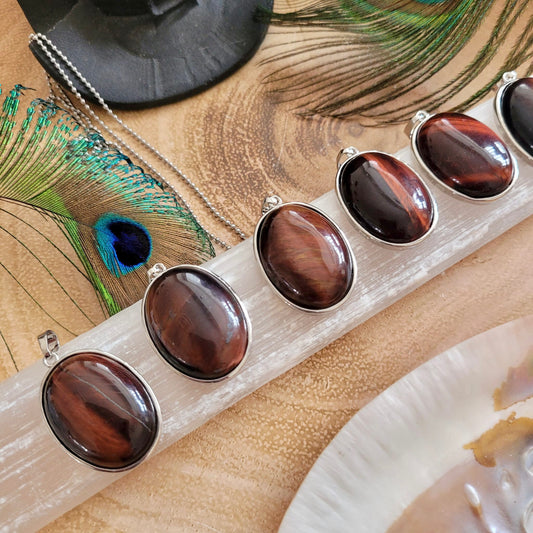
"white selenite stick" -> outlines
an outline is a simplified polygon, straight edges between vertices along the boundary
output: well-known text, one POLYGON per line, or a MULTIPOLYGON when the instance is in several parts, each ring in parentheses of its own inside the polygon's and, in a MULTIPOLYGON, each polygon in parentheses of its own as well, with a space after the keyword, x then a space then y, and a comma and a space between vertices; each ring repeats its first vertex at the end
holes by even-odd
MULTIPOLYGON (((251 238, 204 265, 226 280, 241 298, 250 315, 253 330, 251 348, 247 361, 239 373, 225 381, 214 383, 195 382, 181 375, 163 362, 149 342, 143 327, 139 302, 65 345, 63 350, 98 349, 112 353, 137 369, 151 386, 161 406, 162 432, 154 453, 158 453, 220 412, 305 359, 533 213, 533 162, 518 154, 508 143, 518 162, 519 174, 517 182, 509 193, 493 202, 469 202, 445 192, 424 174, 407 147, 396 155, 418 171, 432 190, 439 209, 439 220, 434 232, 418 245, 402 249, 380 245, 364 237, 350 222, 332 191, 313 202, 333 219, 345 233, 354 252, 358 266, 358 277, 355 289, 346 303, 329 313, 314 314, 302 312, 284 303, 267 284, 255 261, 251 238)), ((99 472, 73 460, 49 432, 41 411, 39 389, 47 368, 39 362, 0 384, 0 532, 35 531, 126 474, 99 472)), ((491 101, 477 107, 471 114, 502 135, 491 101)), ((285 197, 286 202, 302 199, 285 197)))

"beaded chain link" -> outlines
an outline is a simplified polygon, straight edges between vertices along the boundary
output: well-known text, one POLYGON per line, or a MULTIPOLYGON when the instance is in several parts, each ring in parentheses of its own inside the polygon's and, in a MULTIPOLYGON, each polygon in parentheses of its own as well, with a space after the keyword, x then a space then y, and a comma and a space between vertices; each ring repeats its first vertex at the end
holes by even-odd
POLYGON ((115 141, 119 149, 132 155, 154 174, 158 177, 165 187, 169 189, 188 211, 197 224, 201 227, 214 242, 224 249, 231 249, 230 245, 205 228, 186 200, 168 180, 143 157, 109 127, 93 110, 74 85, 72 81, 60 64, 57 58, 60 58, 82 84, 87 88, 107 114, 130 135, 176 173, 181 180, 191 189, 211 213, 213 217, 226 226, 242 240, 246 238, 245 233, 233 222, 218 211, 206 196, 188 176, 158 150, 136 132, 114 113, 91 83, 83 76, 72 62, 44 34, 38 33, 30 35, 30 42, 38 45, 61 76, 86 112, 86 116, 71 103, 64 90, 47 76, 51 99, 59 99, 78 120, 88 124, 97 133, 102 134, 91 120, 91 118, 99 124, 115 141), (63 94, 62 98, 57 96, 57 91, 63 94))

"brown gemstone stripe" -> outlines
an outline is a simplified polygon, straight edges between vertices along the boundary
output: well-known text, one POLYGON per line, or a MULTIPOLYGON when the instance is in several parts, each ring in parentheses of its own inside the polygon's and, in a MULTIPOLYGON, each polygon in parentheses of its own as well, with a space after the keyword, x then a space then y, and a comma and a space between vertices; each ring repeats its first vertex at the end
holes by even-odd
POLYGON ((126 365, 106 354, 91 352, 80 352, 66 357, 53 366, 42 385, 42 402, 44 414, 51 430, 65 448, 78 459, 94 467, 105 470, 123 470, 134 466, 147 456, 157 439, 160 423, 159 409, 156 401, 146 384, 126 365))
POLYGON ((275 208, 265 214, 257 225, 254 240, 256 257, 262 270, 275 291, 289 303, 300 309, 308 311, 324 311, 341 304, 351 291, 356 278, 356 267, 352 252, 342 232, 328 217, 312 206, 296 203, 288 203, 275 208))
POLYGON ((530 158, 533 158, 533 78, 528 77, 519 79, 507 84, 503 85, 498 92, 495 101, 497 115, 506 133, 511 140, 523 154, 530 158))
POLYGON ((217 276, 203 268, 186 265, 181 265, 165 271, 152 281, 147 290, 143 302, 143 319, 150 339, 160 355, 177 370, 191 378, 203 381, 216 381, 224 378, 235 372, 243 363, 249 347, 251 331, 251 326, 246 312, 237 296, 227 284, 217 276))
POLYGON ((512 156, 502 139, 485 124, 466 115, 458 113, 440 113, 429 118, 416 128, 413 134, 412 145, 416 156, 433 177, 452 190, 471 199, 494 199, 507 191, 516 177, 516 166, 512 156))
POLYGON ((374 151, 359 153, 344 162, 338 170, 336 182, 337 195, 347 213, 357 226, 370 236, 391 245, 407 246, 418 242, 430 232, 436 221, 437 216, 435 203, 429 190, 417 174, 409 167, 399 160, 385 153, 374 151))

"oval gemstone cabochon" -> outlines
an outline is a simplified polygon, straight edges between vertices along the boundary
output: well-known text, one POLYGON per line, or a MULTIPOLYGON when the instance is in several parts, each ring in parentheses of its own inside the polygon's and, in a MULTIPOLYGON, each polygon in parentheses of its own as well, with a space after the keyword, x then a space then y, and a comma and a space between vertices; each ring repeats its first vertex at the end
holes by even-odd
POLYGON ((350 159, 341 166, 337 178, 337 189, 341 200, 350 215, 358 225, 375 238, 391 244, 411 244, 419 240, 431 229, 435 215, 435 208, 429 191, 415 172, 402 162, 390 155, 378 152, 365 152, 350 159))
POLYGON ((45 417, 52 431, 59 440, 74 456, 95 467, 108 470, 121 470, 134 466, 147 455, 155 443, 159 428, 158 409, 152 396, 143 382, 125 365, 105 355, 93 352, 83 352, 66 357, 52 368, 44 383, 42 400, 45 417))
POLYGON ((500 110, 501 116, 509 132, 513 138, 529 155, 533 157, 533 78, 523 78, 515 81, 504 88, 501 98, 500 110))
POLYGON ((267 213, 261 221, 256 231, 256 246, 258 258, 265 273, 276 290, 289 302, 301 308, 314 311, 327 309, 339 303, 347 296, 354 282, 355 272, 352 256, 343 235, 328 218, 311 207, 303 204, 285 204, 267 213))
POLYGON ((415 141, 420 158, 437 179, 454 190, 470 198, 479 199, 495 197, 504 192, 511 185, 514 175, 513 161, 507 148, 499 136, 487 126, 475 119, 459 113, 440 113, 429 118, 419 128, 415 141))
POLYGON ((145 321, 150 337, 160 353, 173 367, 190 377, 201 380, 217 380, 226 376, 237 368, 243 360, 248 347, 249 328, 246 315, 237 297, 215 276, 207 271, 185 266, 180 266, 165 271, 152 282, 145 297, 144 308, 145 321))

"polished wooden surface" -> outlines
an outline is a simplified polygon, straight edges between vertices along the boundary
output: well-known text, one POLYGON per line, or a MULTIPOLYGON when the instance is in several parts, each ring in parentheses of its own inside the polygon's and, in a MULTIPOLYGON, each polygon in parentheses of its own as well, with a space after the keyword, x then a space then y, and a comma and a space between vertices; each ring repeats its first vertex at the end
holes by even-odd
MULTIPOLYGON (((275 531, 297 488, 322 450, 348 419, 382 390, 427 359, 462 340, 498 324, 533 312, 533 282, 531 278, 533 222, 530 218, 281 377, 246 398, 108 488, 48 526, 45 531, 192 531, 275 531)), ((355 121, 298 118, 287 106, 278 105, 260 83, 264 67, 259 64, 266 47, 277 39, 273 31, 256 57, 235 75, 203 94, 175 104, 143 112, 120 113, 128 123, 167 154, 250 235, 259 216, 262 197, 271 190, 288 200, 310 201, 333 188, 335 155, 344 146, 355 145, 361 150, 377 149, 393 153, 408 143, 401 126, 382 129, 363 128, 355 121)), ((32 305, 3 269, 0 278, 3 287, 0 320, 12 353, 0 351, 0 378, 15 374, 12 356, 20 369, 40 358, 34 336, 50 326, 49 318, 32 305)), ((4 91, 16 82, 35 88, 38 96, 47 95, 45 75, 26 46, 30 29, 15 1, 7 0, 0 5, 1 81, 4 91)), ((87 321, 62 309, 61 302, 51 301, 72 333, 79 334, 90 327, 87 321)), ((71 279, 72 291, 79 293, 95 321, 101 318, 89 288, 71 279)), ((23 267, 20 274, 32 280, 36 291, 46 295, 46 283, 27 268, 23 267)), ((5 245, 1 262, 24 261, 22 253, 5 245)), ((219 227, 204 213, 202 217, 216 233, 219 227)), ((70 333, 58 331, 66 341, 70 333)), ((176 179, 179 189, 189 194, 176 179)))

